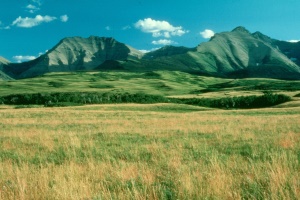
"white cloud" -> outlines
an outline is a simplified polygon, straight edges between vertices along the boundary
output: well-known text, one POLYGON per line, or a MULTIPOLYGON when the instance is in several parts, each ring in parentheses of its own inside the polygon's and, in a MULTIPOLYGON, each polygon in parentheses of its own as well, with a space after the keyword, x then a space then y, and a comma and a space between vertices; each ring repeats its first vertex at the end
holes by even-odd
POLYGON ((159 49, 160 48, 153 48, 149 50, 138 50, 143 53, 148 53, 159 49))
POLYGON ((57 19, 56 17, 48 16, 49 15, 44 16, 38 15, 34 18, 31 18, 27 17, 23 18, 20 16, 14 21, 13 21, 12 25, 24 28, 29 28, 40 25, 42 23, 47 23, 57 19))
POLYGON ((300 42, 300 40, 288 40, 288 42, 293 43, 295 43, 300 42))
POLYGON ((124 27, 123 26, 122 30, 126 30, 131 29, 131 26, 128 25, 124 27))
POLYGON ((179 29, 180 30, 177 30, 171 33, 173 36, 181 36, 189 32, 187 29, 187 31, 179 29))
POLYGON ((6 30, 10 29, 10 26, 5 26, 4 28, 4 23, 3 25, 2 21, 0 21, 0 30, 4 30, 2 29, 6 30))
POLYGON ((149 50, 138 50, 143 53, 147 53, 151 51, 149 50))
POLYGON ((67 22, 69 19, 70 18, 66 15, 62 15, 61 17, 60 15, 60 20, 63 22, 67 22))
POLYGON ((39 52, 37 57, 39 57, 43 55, 49 51, 47 50, 44 52, 39 52))
POLYGON ((33 56, 25 56, 20 55, 16 56, 13 56, 13 58, 16 62, 20 63, 26 61, 33 60, 37 57, 33 56))
POLYGON ((36 9, 37 7, 31 4, 30 4, 25 8, 32 9, 36 9))
POLYGON ((42 1, 40 0, 31 0, 31 2, 39 5, 39 6, 42 5, 42 1))
POLYGON ((161 37, 163 34, 160 32, 155 32, 151 34, 153 35, 151 36, 156 37, 161 37))
POLYGON ((169 38, 171 37, 169 32, 164 32, 164 37, 169 38))
POLYGON ((200 36, 201 34, 203 38, 208 39, 214 36, 215 35, 214 31, 207 29, 206 29, 202 32, 200 32, 200 36))
POLYGON ((151 33, 153 37, 164 37, 168 38, 172 36, 181 36, 189 32, 189 31, 183 29, 182 26, 178 26, 176 27, 172 25, 168 22, 166 21, 162 21, 154 20, 150 18, 147 18, 143 20, 140 20, 134 24, 136 28, 146 33, 151 33))
POLYGON ((44 54, 43 52, 39 52, 38 56, 40 56, 44 54))
POLYGON ((0 30, 7 30, 11 29, 10 26, 5 26, 7 27, 0 27, 0 30))
POLYGON ((37 11, 41 9, 36 6, 31 4, 28 5, 25 7, 29 10, 26 10, 31 13, 35 13, 37 11))
POLYGON ((108 32, 109 31, 111 30, 110 26, 106 26, 105 28, 108 32))
POLYGON ((161 40, 153 41, 152 40, 152 44, 157 45, 167 45, 173 44, 177 43, 171 40, 163 39, 159 39, 161 40))

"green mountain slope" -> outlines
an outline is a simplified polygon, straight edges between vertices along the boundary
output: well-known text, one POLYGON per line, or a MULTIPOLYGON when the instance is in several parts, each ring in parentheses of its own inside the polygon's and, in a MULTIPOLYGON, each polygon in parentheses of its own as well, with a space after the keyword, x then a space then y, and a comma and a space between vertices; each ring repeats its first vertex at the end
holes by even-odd
POLYGON ((273 39, 259 32, 255 32, 254 34, 253 32, 253 36, 268 43, 274 47, 277 48, 290 59, 294 62, 299 66, 300 66, 300 42, 295 42, 295 43, 284 41, 273 39))
POLYGON ((0 70, 0 81, 3 80, 1 81, 5 80, 4 81, 8 80, 12 80, 12 78, 0 70))
POLYGON ((6 64, 10 63, 8 60, 0 56, 0 65, 6 64))
POLYGON ((11 80, 12 78, 10 77, 1 70, 3 70, 3 66, 9 64, 10 62, 6 59, 0 56, 0 80, 11 80))
POLYGON ((300 47, 300 43, 291 43, 275 40, 258 32, 252 34, 243 27, 237 27, 233 31, 220 33, 216 34, 209 42, 203 43, 194 48, 166 46, 155 51, 144 54, 139 51, 112 38, 96 37, 92 36, 88 38, 75 37, 63 39, 53 48, 44 55, 32 61, 19 64, 5 64, 2 71, 15 78, 23 78, 39 76, 49 72, 65 72, 103 70, 123 70, 135 72, 159 70, 178 71, 201 75, 207 75, 221 77, 237 78, 244 77, 257 77, 287 79, 300 79, 300 68, 297 64, 300 60, 300 55, 298 54, 300 47))
POLYGON ((44 74, 50 72, 68 72, 82 70, 92 70, 103 63, 108 60, 124 60, 130 58, 140 58, 143 54, 137 50, 136 50, 131 47, 119 42, 112 38, 96 37, 92 36, 88 38, 75 37, 71 38, 66 38, 60 41, 55 47, 50 50, 44 55, 34 60, 25 63, 8 65, 5 69, 8 73, 18 78, 32 77, 44 74))
POLYGON ((203 66, 208 67, 211 71, 215 71, 217 73, 235 77, 261 77, 284 78, 299 78, 300 68, 279 50, 263 40, 260 39, 253 36, 249 31, 242 27, 238 27, 231 32, 226 32, 215 35, 209 42, 201 44, 197 48, 197 53, 194 53, 195 57, 198 57, 199 63, 203 66))
POLYGON ((161 57, 172 56, 177 55, 184 54, 190 51, 194 51, 196 49, 194 48, 189 48, 181 46, 180 47, 172 46, 167 45, 157 50, 150 52, 146 53, 143 57, 143 59, 153 59, 161 57))
MULTIPOLYGON (((269 78, 292 79, 300 79, 300 67, 279 49, 277 45, 279 41, 270 38, 262 34, 259 37, 257 33, 252 34, 243 27, 238 27, 230 32, 225 32, 217 34, 208 42, 200 44, 197 48, 190 48, 174 47, 168 46, 146 54, 139 63, 140 69, 144 68, 154 70, 159 70, 163 69, 168 70, 178 70, 192 73, 222 77, 230 77, 234 78, 245 77, 262 77, 269 78), (275 45, 272 41, 276 41, 275 45)), ((297 52, 296 50, 291 52, 297 52)), ((294 44, 288 43, 290 45, 294 44)))

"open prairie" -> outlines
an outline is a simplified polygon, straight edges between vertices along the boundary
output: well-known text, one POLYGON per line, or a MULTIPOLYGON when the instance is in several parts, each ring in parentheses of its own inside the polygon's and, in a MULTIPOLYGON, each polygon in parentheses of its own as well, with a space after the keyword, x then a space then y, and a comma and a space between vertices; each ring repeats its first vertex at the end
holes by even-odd
POLYGON ((0 106, 0 199, 9 199, 297 199, 300 195, 300 107, 292 107, 243 110, 223 110, 176 104, 153 104, 149 105, 131 104, 119 104, 115 105, 93 105, 77 107, 16 109, 10 106, 0 106))
POLYGON ((200 0, 178 1, 115 0, 103 1, 90 0, 80 1, 13 0, 7 1, 1 0, 0 5, 0 100, 0 200, 107 200, 251 200, 295 200, 300 198, 300 39, 299 34, 300 0, 280 1, 269 0, 235 1, 208 1, 200 0))

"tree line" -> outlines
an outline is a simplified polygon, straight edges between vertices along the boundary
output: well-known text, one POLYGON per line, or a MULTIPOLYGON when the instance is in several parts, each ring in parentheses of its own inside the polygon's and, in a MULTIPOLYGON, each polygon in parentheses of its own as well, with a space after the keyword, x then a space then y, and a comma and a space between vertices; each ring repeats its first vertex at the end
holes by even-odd
POLYGON ((260 108, 272 106, 280 104, 292 100, 289 96, 281 94, 275 94, 270 92, 266 92, 262 95, 258 96, 240 96, 236 97, 214 98, 169 98, 159 95, 153 95, 142 93, 130 94, 132 93, 115 93, 109 92, 105 93, 89 92, 63 92, 61 93, 43 93, 21 94, 14 94, 0 97, 0 103, 10 105, 43 105, 47 107, 56 106, 66 106, 92 104, 128 103, 139 103, 143 104, 158 103, 173 103, 184 104, 207 107, 227 109, 248 108, 260 108))

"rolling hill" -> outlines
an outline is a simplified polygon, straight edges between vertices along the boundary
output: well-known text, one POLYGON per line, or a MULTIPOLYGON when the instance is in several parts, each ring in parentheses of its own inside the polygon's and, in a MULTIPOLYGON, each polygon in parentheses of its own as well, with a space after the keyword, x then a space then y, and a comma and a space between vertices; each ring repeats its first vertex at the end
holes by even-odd
POLYGON ((3 70, 8 75, 18 79, 38 76, 50 72, 63 72, 101 70, 123 70, 136 72, 141 71, 166 70, 187 72, 195 74, 234 78, 249 77, 257 77, 287 79, 300 79, 300 67, 297 65, 300 61, 300 43, 292 43, 276 40, 264 35, 259 32, 251 33, 243 27, 238 27, 231 31, 219 33, 212 37, 210 41, 201 44, 194 48, 166 46, 154 51, 145 54, 123 43, 121 43, 112 38, 97 37, 93 36, 87 38, 75 37, 63 39, 54 47, 45 54, 34 60, 28 62, 15 64, 4 63, 3 70))

